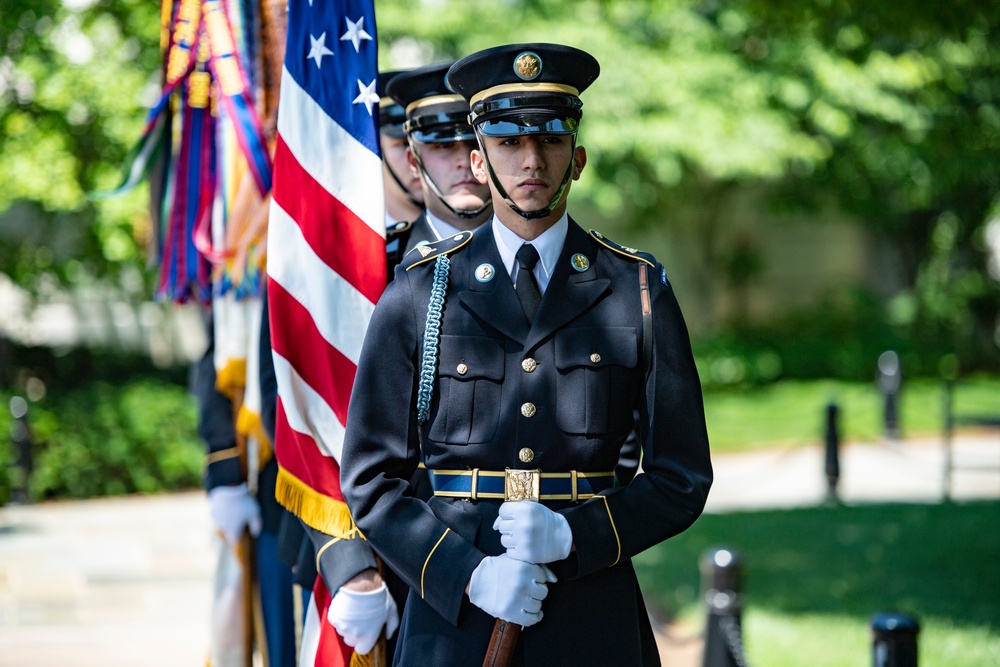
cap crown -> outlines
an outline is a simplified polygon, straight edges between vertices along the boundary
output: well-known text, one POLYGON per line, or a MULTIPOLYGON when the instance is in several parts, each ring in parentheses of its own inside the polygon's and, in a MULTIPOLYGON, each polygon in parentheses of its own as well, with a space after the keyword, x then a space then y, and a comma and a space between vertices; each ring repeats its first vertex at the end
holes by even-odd
POLYGON ((407 121, 404 127, 413 139, 423 143, 439 143, 471 139, 475 136, 468 122, 469 105, 465 99, 449 88, 444 77, 453 63, 449 61, 429 65, 399 74, 388 83, 385 90, 393 100, 405 109, 407 121))
POLYGON ((510 94, 519 90, 528 91, 544 87, 540 84, 553 84, 573 88, 579 96, 600 74, 600 66, 596 59, 588 53, 577 48, 563 45, 542 43, 523 43, 494 47, 474 53, 456 62, 448 72, 447 81, 451 88, 471 101, 486 91, 502 87, 497 94, 510 94))
POLYGON ((582 114, 582 103, 579 96, 599 75, 599 64, 590 54, 570 46, 539 43, 527 43, 501 46, 477 52, 455 63, 448 72, 448 83, 470 101, 470 118, 477 131, 486 136, 506 137, 530 134, 576 134, 582 114))

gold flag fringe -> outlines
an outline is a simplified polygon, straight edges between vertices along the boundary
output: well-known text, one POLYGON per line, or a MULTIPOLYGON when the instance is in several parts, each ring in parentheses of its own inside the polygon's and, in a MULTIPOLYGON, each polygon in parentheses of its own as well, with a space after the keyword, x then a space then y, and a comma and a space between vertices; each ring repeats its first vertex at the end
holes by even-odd
POLYGON ((349 667, 385 667, 387 656, 387 644, 384 629, 375 647, 369 653, 364 655, 354 652, 351 657, 349 667))
POLYGON ((251 410, 244 403, 240 408, 236 422, 236 430, 240 433, 249 437, 253 437, 257 440, 259 449, 259 454, 258 458, 260 467, 266 465, 273 457, 273 447, 269 437, 263 426, 261 416, 251 410))
POLYGON ((374 662, 370 654, 362 655, 356 652, 354 652, 351 657, 350 662, 350 667, 374 667, 374 662))
POLYGON ((246 385, 246 359, 228 359, 222 369, 217 370, 216 379, 216 388, 219 392, 232 400, 235 396, 238 389, 241 391, 246 385))
POLYGON ((353 521, 347 505, 343 502, 321 494, 308 486, 285 469, 279 467, 275 496, 279 503, 311 527, 334 537, 342 539, 366 539, 353 521))

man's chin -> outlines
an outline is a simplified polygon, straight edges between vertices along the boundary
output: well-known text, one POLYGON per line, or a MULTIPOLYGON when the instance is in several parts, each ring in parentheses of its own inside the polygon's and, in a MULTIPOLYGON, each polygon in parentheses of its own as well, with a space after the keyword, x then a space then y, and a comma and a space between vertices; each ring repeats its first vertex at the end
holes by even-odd
POLYGON ((513 202, 521 211, 528 212, 532 212, 547 209, 552 201, 548 198, 533 196, 529 197, 514 198, 513 202))
POLYGON ((486 200, 483 198, 473 195, 453 195, 446 199, 447 203, 456 210, 476 210, 482 207, 486 200))

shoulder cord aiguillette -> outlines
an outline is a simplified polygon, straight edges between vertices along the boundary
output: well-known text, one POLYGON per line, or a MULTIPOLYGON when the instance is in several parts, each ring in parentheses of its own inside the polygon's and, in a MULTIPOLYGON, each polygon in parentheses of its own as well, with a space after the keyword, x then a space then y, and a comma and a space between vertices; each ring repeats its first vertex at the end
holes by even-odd
POLYGON ((425 327, 417 402, 418 424, 423 424, 428 418, 437 364, 441 321, 450 269, 450 258, 446 255, 440 255, 436 260, 432 286, 425 327))

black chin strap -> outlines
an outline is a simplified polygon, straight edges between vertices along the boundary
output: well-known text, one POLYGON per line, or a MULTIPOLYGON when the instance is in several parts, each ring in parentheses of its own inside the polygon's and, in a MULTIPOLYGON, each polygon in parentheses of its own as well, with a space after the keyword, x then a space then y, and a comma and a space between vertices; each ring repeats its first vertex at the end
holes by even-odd
MULTIPOLYGON (((574 160, 571 159, 566 172, 559 187, 547 207, 532 211, 524 211, 515 204, 500 182, 493 169, 481 135, 477 127, 476 133, 479 144, 490 178, 504 201, 516 214, 530 221, 547 217, 559 202, 570 183, 574 167, 574 160)), ((577 134, 572 134, 571 156, 575 153, 577 134)))
POLYGON ((395 171, 387 161, 383 161, 387 170, 394 181, 412 204, 421 209, 425 208, 423 202, 416 199, 410 191, 403 183, 395 171))
POLYGON ((434 195, 452 214, 464 219, 473 219, 478 217, 488 209, 492 204, 492 197, 487 197, 482 205, 475 209, 456 209, 448 203, 437 185, 427 172, 425 168, 419 152, 412 141, 410 143, 412 153, 424 180, 434 195))

